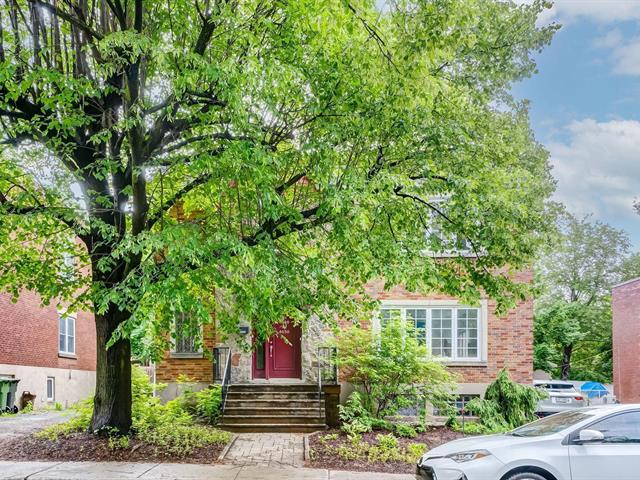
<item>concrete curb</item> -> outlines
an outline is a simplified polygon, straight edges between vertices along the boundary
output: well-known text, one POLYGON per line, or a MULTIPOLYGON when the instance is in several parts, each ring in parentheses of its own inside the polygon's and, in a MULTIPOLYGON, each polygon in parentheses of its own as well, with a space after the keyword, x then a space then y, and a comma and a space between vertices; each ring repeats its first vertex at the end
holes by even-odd
POLYGON ((234 434, 231 439, 221 452, 219 456, 218 457, 218 462, 222 462, 231 448, 239 436, 234 434))
POLYGON ((311 459, 310 456, 309 435, 304 435, 303 440, 303 458, 305 462, 309 461, 311 459))
POLYGON ((285 467, 271 467, 262 465, 204 464, 141 463, 137 462, 22 462, 0 461, 0 479, 5 480, 415 480, 415 474, 394 474, 371 472, 336 471, 324 469, 285 467))

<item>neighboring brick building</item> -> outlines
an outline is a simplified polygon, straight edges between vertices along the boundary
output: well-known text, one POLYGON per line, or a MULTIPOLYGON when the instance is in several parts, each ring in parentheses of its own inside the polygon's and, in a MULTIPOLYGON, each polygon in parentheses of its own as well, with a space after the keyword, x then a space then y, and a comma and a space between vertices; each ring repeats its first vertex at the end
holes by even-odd
POLYGON ((13 304, 10 295, 0 294, 0 376, 8 376, 18 378, 17 398, 19 399, 24 390, 36 395, 35 406, 39 407, 58 402, 66 407, 93 394, 95 385, 96 343, 94 318, 91 314, 84 312, 66 316, 56 305, 41 306, 39 295, 25 290, 20 296, 17 302, 13 304))
POLYGON ((617 399, 623 403, 640 403, 640 372, 638 359, 640 355, 640 277, 613 287, 612 292, 613 338, 613 354, 614 388, 617 399))

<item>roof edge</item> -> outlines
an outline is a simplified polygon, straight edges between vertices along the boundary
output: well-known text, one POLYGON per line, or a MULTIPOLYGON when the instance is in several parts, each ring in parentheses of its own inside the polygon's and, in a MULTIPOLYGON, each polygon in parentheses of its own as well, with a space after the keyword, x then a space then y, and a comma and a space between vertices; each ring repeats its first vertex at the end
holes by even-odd
POLYGON ((611 289, 612 289, 623 286, 629 284, 633 283, 638 282, 640 281, 640 277, 636 277, 638 278, 631 279, 612 286, 611 289))

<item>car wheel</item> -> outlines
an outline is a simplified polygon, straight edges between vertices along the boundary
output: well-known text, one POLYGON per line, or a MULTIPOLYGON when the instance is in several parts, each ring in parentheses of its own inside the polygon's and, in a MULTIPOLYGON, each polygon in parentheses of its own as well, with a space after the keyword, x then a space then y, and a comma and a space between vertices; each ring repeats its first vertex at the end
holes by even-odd
POLYGON ((547 480, 545 477, 539 474, 530 472, 521 472, 513 475, 507 478, 506 480, 547 480))

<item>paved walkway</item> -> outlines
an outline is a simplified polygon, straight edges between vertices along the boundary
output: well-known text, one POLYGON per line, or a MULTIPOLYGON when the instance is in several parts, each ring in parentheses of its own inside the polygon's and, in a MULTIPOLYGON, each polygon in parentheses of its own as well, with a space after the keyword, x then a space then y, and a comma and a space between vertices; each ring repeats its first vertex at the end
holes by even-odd
POLYGON ((225 456, 223 461, 230 464, 276 467, 302 467, 304 463, 304 434, 288 433, 244 433, 238 434, 225 456))
POLYGON ((72 413, 60 411, 46 411, 44 412, 37 412, 26 414, 22 414, 7 416, 0 416, 0 439, 21 436, 25 436, 35 432, 49 425, 62 422, 69 419, 72 413))
POLYGON ((288 468, 277 468, 263 466, 215 465, 136 463, 96 462, 18 462, 0 461, 0 480, 127 480, 132 479, 155 480, 410 480, 415 479, 413 475, 404 475, 375 473, 360 473, 287 467, 288 468))

